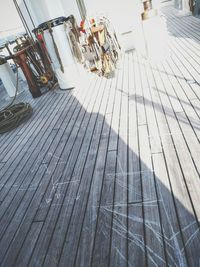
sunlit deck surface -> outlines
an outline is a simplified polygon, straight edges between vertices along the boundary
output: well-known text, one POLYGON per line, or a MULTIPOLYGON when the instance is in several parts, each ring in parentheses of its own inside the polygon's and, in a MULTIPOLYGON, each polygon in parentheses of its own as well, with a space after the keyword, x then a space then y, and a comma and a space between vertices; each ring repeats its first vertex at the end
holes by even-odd
MULTIPOLYGON (((34 113, 30 120, 12 132, 0 136, 0 266, 62 266, 66 267, 77 266, 111 266, 115 267, 132 266, 184 266, 195 267, 200 266, 200 233, 199 229, 200 215, 200 65, 200 20, 190 16, 183 16, 170 7, 165 7, 164 12, 167 16, 167 23, 172 51, 170 59, 158 64, 149 62, 133 51, 124 55, 113 79, 101 78, 91 74, 73 91, 56 91, 50 92, 37 99, 33 100, 28 92, 20 94, 19 99, 29 101, 33 107, 34 113)), ((2 100, 1 105, 6 103, 2 100)))

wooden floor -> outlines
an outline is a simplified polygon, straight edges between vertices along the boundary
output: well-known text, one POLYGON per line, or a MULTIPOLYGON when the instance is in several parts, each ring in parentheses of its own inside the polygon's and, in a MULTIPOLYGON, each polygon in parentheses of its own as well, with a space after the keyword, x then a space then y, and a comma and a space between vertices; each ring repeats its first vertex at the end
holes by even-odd
POLYGON ((146 60, 133 51, 124 55, 113 79, 100 78, 92 74, 84 76, 74 91, 56 91, 48 93, 37 99, 33 100, 28 92, 20 93, 19 100, 29 100, 35 112, 29 121, 10 133, 0 135, 0 266, 41 266, 86 267, 90 266, 103 267, 107 266, 120 267, 165 266, 196 267, 200 266, 200 123, 200 20, 190 16, 184 16, 170 7, 165 7, 164 12, 169 33, 171 52, 171 57, 161 63, 146 60))

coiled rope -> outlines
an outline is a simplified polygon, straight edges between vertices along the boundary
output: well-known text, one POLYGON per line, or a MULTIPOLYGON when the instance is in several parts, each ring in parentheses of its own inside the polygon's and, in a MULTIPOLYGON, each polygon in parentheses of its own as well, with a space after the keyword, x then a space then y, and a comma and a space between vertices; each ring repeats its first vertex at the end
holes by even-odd
POLYGON ((6 107, 0 111, 0 134, 2 134, 12 130, 18 127, 18 126, 32 115, 32 108, 30 104, 25 102, 21 102, 16 104, 13 104, 16 98, 18 90, 18 82, 19 84, 18 77, 18 67, 17 70, 17 77, 16 90, 15 95, 11 103, 6 107))

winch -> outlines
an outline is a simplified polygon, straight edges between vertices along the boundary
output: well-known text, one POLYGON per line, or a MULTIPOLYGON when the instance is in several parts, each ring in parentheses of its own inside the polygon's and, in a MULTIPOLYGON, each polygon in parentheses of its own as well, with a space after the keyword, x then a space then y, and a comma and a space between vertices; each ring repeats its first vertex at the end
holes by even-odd
POLYGON ((39 97, 47 88, 51 89, 57 81, 53 72, 48 54, 42 46, 39 40, 34 41, 27 36, 25 36, 24 39, 16 40, 17 45, 13 48, 13 52, 9 49, 9 45, 7 43, 6 47, 8 51, 10 56, 6 57, 7 60, 11 59, 21 68, 29 86, 29 90, 34 98, 39 97))

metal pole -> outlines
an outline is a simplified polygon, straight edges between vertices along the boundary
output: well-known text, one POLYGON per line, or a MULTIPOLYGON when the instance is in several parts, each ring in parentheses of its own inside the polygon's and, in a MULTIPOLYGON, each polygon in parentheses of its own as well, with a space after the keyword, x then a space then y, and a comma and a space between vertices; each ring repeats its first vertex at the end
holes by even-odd
POLYGON ((28 31, 24 22, 19 11, 19 8, 17 4, 16 0, 13 0, 15 6, 19 16, 20 16, 20 18, 24 27, 27 34, 28 34, 28 31))
POLYGON ((18 13, 20 17, 24 27, 28 35, 33 39, 32 33, 31 32, 29 28, 23 15, 21 11, 17 2, 17 0, 13 0, 14 3, 18 13))
POLYGON ((34 28, 36 28, 36 26, 35 25, 32 17, 29 10, 25 0, 23 0, 23 2, 25 6, 26 9, 31 21, 34 28))
POLYGON ((83 0, 76 0, 77 5, 82 19, 84 20, 86 17, 86 12, 87 14, 85 4, 83 0))

